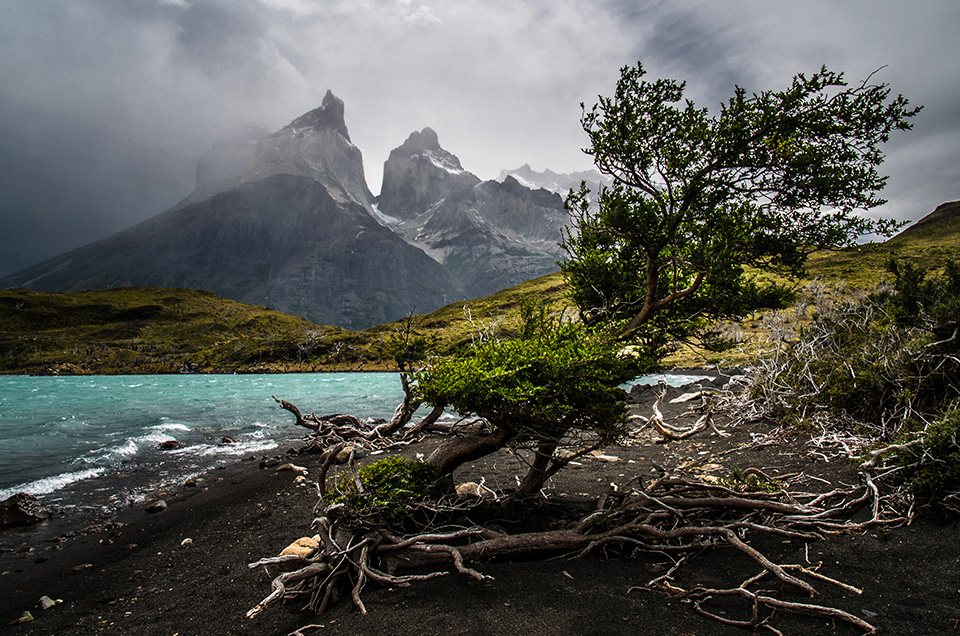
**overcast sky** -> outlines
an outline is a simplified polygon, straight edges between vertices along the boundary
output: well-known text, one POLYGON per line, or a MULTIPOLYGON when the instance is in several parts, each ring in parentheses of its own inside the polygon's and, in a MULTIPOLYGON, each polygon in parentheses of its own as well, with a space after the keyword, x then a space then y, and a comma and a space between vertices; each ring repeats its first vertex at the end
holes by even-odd
POLYGON ((432 126, 446 149, 459 156, 464 167, 486 180, 523 164, 567 172, 591 167, 579 121, 581 104, 612 93, 621 67, 641 60, 651 75, 684 79, 696 104, 716 109, 738 83, 749 91, 784 88, 795 73, 828 65, 856 81, 885 66, 876 77, 924 108, 913 131, 896 136, 887 147, 889 183, 882 215, 918 219, 944 201, 960 199, 960 1, 914 2, 867 0, 781 2, 729 0, 287 0, 0 0, 0 275, 119 230, 165 209, 190 193, 196 159, 220 133, 240 124, 255 123, 274 131, 319 104, 328 88, 343 100, 352 141, 362 150, 370 190, 379 192, 383 161, 412 131, 432 126))

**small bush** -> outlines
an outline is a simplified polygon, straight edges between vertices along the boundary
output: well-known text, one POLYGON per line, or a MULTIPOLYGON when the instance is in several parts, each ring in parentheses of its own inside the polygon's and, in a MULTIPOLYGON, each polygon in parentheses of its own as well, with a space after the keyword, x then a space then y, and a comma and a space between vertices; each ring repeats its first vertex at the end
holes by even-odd
POLYGON ((382 459, 360 468, 357 475, 364 491, 358 491, 352 472, 345 472, 336 480, 335 489, 338 494, 330 503, 344 505, 337 515, 359 525, 366 523, 390 525, 402 525, 420 504, 439 498, 445 494, 449 485, 435 464, 395 456, 382 459))
POLYGON ((730 476, 718 479, 717 484, 741 493, 755 493, 759 492, 772 493, 780 492, 783 488, 783 483, 779 480, 767 477, 748 470, 744 471, 736 467, 732 469, 730 476))
POLYGON ((960 316, 960 266, 950 262, 942 274, 924 272, 912 266, 892 261, 887 265, 895 278, 892 287, 861 299, 818 307, 813 324, 805 327, 797 339, 784 343, 774 364, 767 364, 755 385, 755 397, 764 398, 776 394, 774 409, 778 415, 819 411, 852 419, 871 427, 880 427, 887 438, 897 435, 914 413, 934 414, 943 413, 946 403, 960 391, 960 338, 957 333, 960 316))
POLYGON ((893 460, 906 469, 907 484, 913 494, 923 501, 930 502, 942 502, 952 495, 956 498, 960 492, 960 402, 955 402, 942 418, 929 426, 920 433, 920 443, 897 452, 893 460))

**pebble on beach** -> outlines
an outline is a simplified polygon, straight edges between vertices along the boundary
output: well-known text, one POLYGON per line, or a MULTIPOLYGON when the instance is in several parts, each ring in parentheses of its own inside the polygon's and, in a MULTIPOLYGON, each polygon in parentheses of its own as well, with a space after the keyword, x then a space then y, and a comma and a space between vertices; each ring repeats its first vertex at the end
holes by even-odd
POLYGON ((20 617, 14 620, 9 623, 11 625, 20 624, 28 622, 35 620, 33 616, 30 611, 25 611, 20 617))
POLYGON ((168 506, 166 502, 162 498, 152 502, 146 506, 146 512, 151 513, 157 513, 166 510, 168 506))
POLYGON ((45 595, 40 598, 38 604, 43 610, 47 610, 59 604, 64 602, 60 599, 54 600, 49 597, 45 595))

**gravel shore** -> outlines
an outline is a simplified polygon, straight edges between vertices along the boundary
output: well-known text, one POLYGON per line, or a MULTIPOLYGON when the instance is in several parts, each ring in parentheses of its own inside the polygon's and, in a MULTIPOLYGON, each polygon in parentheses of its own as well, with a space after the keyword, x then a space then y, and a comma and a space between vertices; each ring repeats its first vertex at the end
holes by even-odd
MULTIPOLYGON (((21 635, 109 634, 181 636, 220 635, 285 635, 307 624, 323 625, 308 634, 361 635, 440 634, 609 635, 613 634, 714 635, 746 633, 697 614, 689 603, 638 587, 664 572, 670 563, 662 554, 605 559, 603 554, 583 560, 534 560, 484 563, 478 567, 494 579, 481 582, 455 574, 398 589, 369 586, 363 594, 369 614, 363 616, 347 601, 321 617, 302 615, 295 604, 273 607, 251 620, 244 613, 270 592, 269 577, 246 564, 276 553, 296 538, 307 534, 316 498, 310 489, 296 484, 294 473, 260 468, 256 460, 207 474, 200 486, 166 494, 167 510, 150 515, 142 505, 127 510, 105 526, 60 543, 47 542, 27 552, 0 555, 0 632, 21 635), (43 611, 37 606, 42 595, 63 602, 43 611), (35 620, 10 625, 28 610, 35 620)), ((781 563, 821 563, 821 573, 861 589, 862 594, 821 583, 817 603, 835 606, 871 621, 884 634, 960 634, 960 545, 958 520, 925 513, 908 526, 833 537, 808 543, 766 536, 750 542, 781 563)), ((664 469, 727 473, 734 467, 758 467, 774 475, 804 471, 815 479, 856 484, 856 472, 843 460, 815 461, 807 454, 804 437, 785 438, 779 445, 744 447, 769 424, 739 424, 726 439, 708 432, 680 442, 644 443, 607 449, 603 458, 591 458, 558 474, 548 486, 548 494, 562 500, 590 501, 611 484, 664 469)), ((675 572, 679 585, 735 586, 757 572, 757 566, 735 549, 719 549, 703 552, 675 572)), ((819 617, 777 613, 770 623, 784 634, 862 634, 861 629, 819 617)), ((513 480, 510 453, 501 453, 464 469, 462 479, 513 480)), ((319 457, 304 456, 292 460, 317 474, 319 457)), ((721 607, 732 618, 748 618, 748 606, 721 607)), ((404 453, 426 451, 425 447, 409 447, 404 453)), ((648 403, 633 408, 648 413, 648 403)), ((668 415, 681 416, 681 406, 668 415)))

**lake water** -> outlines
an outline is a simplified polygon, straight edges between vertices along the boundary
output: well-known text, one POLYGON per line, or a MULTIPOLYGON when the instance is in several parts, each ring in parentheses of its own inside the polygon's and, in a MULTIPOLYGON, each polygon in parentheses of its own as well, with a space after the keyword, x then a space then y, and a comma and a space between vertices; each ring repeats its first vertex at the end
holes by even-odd
POLYGON ((298 405, 304 412, 353 414, 361 418, 389 417, 403 396, 397 373, 336 374, 91 376, 61 377, 0 376, 0 500, 21 491, 39 496, 44 502, 58 508, 131 503, 149 489, 180 481, 240 458, 280 453, 282 444, 309 432, 293 423, 293 416, 279 407, 272 394, 298 405), (184 449, 161 451, 158 446, 169 439, 184 443, 184 449), (237 444, 221 444, 224 435, 237 439, 237 444))
MULTIPOLYGON (((74 508, 94 514, 141 501, 153 490, 179 483, 224 464, 283 452, 293 440, 309 432, 293 423, 293 416, 279 407, 272 394, 295 404, 304 412, 352 414, 362 419, 389 418, 403 395, 398 373, 318 373, 314 374, 77 376, 60 377, 0 376, 0 500, 20 491, 36 495, 62 513, 74 508), (173 439, 185 445, 177 450, 159 450, 160 443, 173 439), (221 444, 224 435, 237 439, 237 444, 221 444)), ((637 382, 653 383, 662 377, 676 385, 690 379, 679 376, 649 376, 637 382)))

